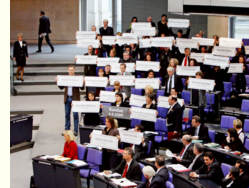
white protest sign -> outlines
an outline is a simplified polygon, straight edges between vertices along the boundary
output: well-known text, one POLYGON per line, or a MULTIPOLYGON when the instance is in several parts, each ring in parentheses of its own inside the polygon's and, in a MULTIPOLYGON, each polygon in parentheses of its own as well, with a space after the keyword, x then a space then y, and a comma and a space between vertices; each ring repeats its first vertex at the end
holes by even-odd
POLYGON ((120 46, 127 44, 129 45, 132 44, 137 44, 138 42, 138 41, 137 37, 130 35, 126 35, 128 36, 117 36, 116 43, 117 44, 120 46))
POLYGON ((160 82, 159 78, 138 78, 136 79, 135 80, 135 88, 138 89, 144 89, 147 85, 151 85, 149 86, 153 87, 153 89, 159 89, 160 82))
POLYGON ((157 115, 156 114, 157 111, 153 109, 140 108, 136 107, 131 107, 131 114, 130 118, 138 119, 147 121, 156 122, 157 115))
POLYGON ((176 46, 177 44, 178 48, 185 49, 183 48, 188 48, 193 49, 191 48, 197 49, 198 47, 198 42, 192 39, 178 38, 176 38, 176 46))
POLYGON ((78 87, 82 87, 83 85, 83 76, 76 76, 62 75, 58 75, 57 78, 57 85, 60 86, 78 87))
POLYGON ((204 62, 204 58, 207 53, 191 53, 190 56, 190 58, 195 59, 197 62, 202 63, 204 62))
POLYGON ((115 57, 98 57, 97 60, 97 66, 103 66, 110 65, 112 63, 118 63, 120 59, 121 58, 115 57))
POLYGON ((130 100, 129 103, 131 106, 135 106, 142 107, 145 103, 146 105, 146 100, 145 96, 143 96, 131 94, 130 100))
MULTIPOLYGON (((114 73, 120 73, 121 71, 120 72, 120 67, 121 63, 119 63, 111 62, 110 64, 111 68, 111 72, 114 73)), ((125 63, 126 65, 126 72, 131 72, 129 73, 134 72, 135 72, 135 63, 125 63)))
POLYGON ((91 146, 105 148, 105 149, 118 150, 118 138, 114 136, 105 135, 101 134, 102 135, 98 134, 93 134, 91 138, 90 143, 91 146))
POLYGON ((77 40, 77 46, 83 48, 89 48, 87 47, 91 45, 93 48, 99 48, 100 42, 99 44, 99 40, 91 39, 81 39, 77 40))
POLYGON ((214 80, 204 79, 189 78, 189 82, 188 87, 190 89, 195 89, 200 90, 213 91, 215 85, 215 81, 214 80))
POLYGON ((141 144, 143 137, 143 133, 139 132, 131 131, 121 130, 119 131, 120 137, 121 142, 125 142, 126 143, 138 145, 141 144))
POLYGON ((229 73, 243 73, 243 64, 241 63, 233 63, 229 64, 228 74, 229 73))
POLYGON ((100 106, 100 102, 98 101, 72 101, 72 112, 76 112, 89 113, 99 113, 100 106))
POLYGON ((94 31, 77 31, 76 34, 76 38, 77 40, 84 39, 93 39, 93 41, 96 37, 96 32, 94 31))
POLYGON ((236 55, 236 48, 232 47, 215 46, 214 46, 212 53, 214 55, 220 56, 233 57, 236 55))
POLYGON ((86 76, 85 79, 85 85, 88 87, 106 87, 108 83, 108 78, 106 77, 98 77, 90 76, 86 76))
POLYGON ((200 66, 181 66, 177 65, 176 72, 177 75, 182 76, 195 76, 196 72, 200 71, 200 66))
POLYGON ((76 55, 76 64, 89 65, 96 65, 97 61, 97 56, 83 55, 76 55))
POLYGON ((219 46, 229 47, 240 48, 241 48, 242 42, 242 40, 240 39, 226 38, 220 37, 219 40, 219 46))
POLYGON ((131 26, 132 31, 136 30, 136 29, 151 28, 151 23, 149 22, 133 22, 131 26))
POLYGON ((206 38, 196 37, 192 37, 192 40, 197 41, 200 45, 201 46, 213 46, 214 44, 214 39, 210 38, 206 38))
POLYGON ((173 44, 174 37, 153 37, 155 38, 151 38, 151 46, 154 47, 167 47, 171 49, 173 44))
POLYGON ((160 64, 159 62, 155 61, 136 61, 136 70, 141 71, 147 71, 151 69, 155 72, 159 72, 160 64))
POLYGON ((189 26, 189 20, 187 19, 175 19, 169 18, 168 21, 168 27, 179 28, 188 28, 189 26))
POLYGON ((249 46, 245 46, 245 54, 248 55, 249 55, 249 46))
POLYGON ((162 96, 158 96, 158 102, 157 106, 159 107, 166 108, 170 108, 170 106, 168 100, 169 97, 162 96))
POLYGON ((214 66, 219 66, 223 69, 229 66, 229 57, 217 56, 215 56, 211 54, 206 54, 204 58, 204 63, 202 64, 214 66))
POLYGON ((115 45, 116 43, 116 36, 102 36, 102 41, 104 45, 115 45))
POLYGON ((100 101, 103 102, 107 102, 112 103, 116 101, 115 94, 115 92, 110 91, 106 91, 102 90, 100 92, 100 101))
POLYGON ((110 84, 110 85, 114 85, 115 80, 116 81, 119 81, 121 86, 134 86, 134 84, 135 76, 131 75, 123 75, 125 76, 119 75, 111 75, 109 76, 110 84))
POLYGON ((139 48, 150 48, 151 46, 151 39, 139 39, 139 48))
POLYGON ((156 34, 156 28, 155 27, 152 27, 148 28, 138 28, 132 31, 136 34, 137 34, 138 37, 149 36, 155 36, 156 34))

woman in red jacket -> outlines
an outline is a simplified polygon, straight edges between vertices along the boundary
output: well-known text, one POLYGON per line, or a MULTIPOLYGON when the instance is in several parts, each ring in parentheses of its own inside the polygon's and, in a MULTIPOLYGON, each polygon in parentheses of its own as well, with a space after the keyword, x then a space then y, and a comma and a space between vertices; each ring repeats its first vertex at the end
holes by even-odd
POLYGON ((75 141, 74 140, 75 138, 71 130, 68 130, 64 132, 65 143, 64 146, 64 151, 62 155, 62 156, 67 157, 73 159, 78 159, 78 154, 77 145, 75 141))

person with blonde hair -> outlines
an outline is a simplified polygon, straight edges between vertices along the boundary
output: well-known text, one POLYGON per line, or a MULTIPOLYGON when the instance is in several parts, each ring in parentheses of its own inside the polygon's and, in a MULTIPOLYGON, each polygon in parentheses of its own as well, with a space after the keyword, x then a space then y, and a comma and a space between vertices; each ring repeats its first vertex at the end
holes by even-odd
POLYGON ((22 33, 18 33, 17 36, 17 40, 14 44, 13 53, 13 60, 16 61, 17 66, 16 79, 19 80, 19 74, 21 71, 21 80, 24 81, 23 76, 24 72, 24 68, 26 64, 26 59, 27 61, 28 55, 27 45, 26 41, 23 41, 23 35, 22 33))
POLYGON ((64 146, 64 150, 62 155, 63 157, 67 157, 73 159, 78 159, 78 151, 76 142, 74 141, 75 139, 75 137, 72 131, 70 130, 65 130, 64 133, 65 142, 64 146))
POLYGON ((145 91, 145 95, 153 95, 154 93, 153 94, 154 90, 153 87, 151 85, 147 85, 144 90, 145 91))
POLYGON ((234 120, 233 121, 233 126, 237 132, 240 140, 241 140, 242 143, 244 143, 245 137, 245 135, 242 128, 242 121, 240 119, 236 119, 234 120))

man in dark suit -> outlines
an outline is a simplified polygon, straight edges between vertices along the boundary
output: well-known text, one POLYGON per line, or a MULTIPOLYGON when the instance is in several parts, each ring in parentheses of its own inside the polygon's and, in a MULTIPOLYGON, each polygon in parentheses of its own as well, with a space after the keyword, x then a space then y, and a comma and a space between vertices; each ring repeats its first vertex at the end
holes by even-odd
POLYGON ((189 166, 191 162, 192 162, 194 158, 193 147, 192 140, 190 135, 184 135, 181 140, 182 140, 183 146, 183 147, 180 153, 173 158, 172 161, 174 163, 176 162, 181 164, 187 167, 188 166, 189 166))
POLYGON ((50 41, 49 36, 50 32, 51 34, 50 23, 49 19, 46 15, 45 17, 45 12, 43 11, 40 12, 39 26, 39 30, 38 35, 39 33, 38 44, 38 50, 35 52, 40 53, 41 51, 41 50, 43 38, 45 35, 45 39, 47 43, 50 47, 51 49, 51 53, 55 52, 54 51, 54 48, 50 41))
POLYGON ((165 80, 165 96, 169 96, 172 88, 174 88, 175 89, 177 93, 181 93, 183 88, 181 78, 176 75, 175 73, 175 69, 172 67, 168 67, 167 69, 168 75, 165 80))
POLYGON ((145 166, 142 170, 144 176, 146 180, 146 182, 144 182, 138 185, 138 188, 149 188, 152 180, 155 174, 155 170, 150 166, 145 166))
MULTIPOLYGON (((69 87, 59 86, 60 89, 64 89, 64 95, 65 113, 65 130, 70 130, 71 123, 70 119, 71 113, 72 101, 80 101, 80 89, 82 90, 84 89, 83 86, 81 88, 77 87, 69 87)), ((73 112, 74 122, 74 135, 77 136, 78 134, 78 127, 79 121, 78 112, 73 112)), ((68 68, 68 72, 70 76, 75 76, 75 67, 72 65, 71 64, 68 68)))
POLYGON ((167 114, 166 119, 167 119, 168 131, 173 133, 175 137, 179 137, 181 135, 182 131, 182 118, 183 110, 179 103, 177 101, 177 97, 175 96, 170 96, 168 99, 168 100, 170 107, 167 114))
POLYGON ((182 54, 178 57, 179 63, 181 66, 189 66, 190 60, 190 52, 191 54, 190 48, 185 48, 184 50, 184 54, 182 54))
POLYGON ((208 127, 207 127, 203 124, 201 124, 201 121, 199 116, 196 115, 192 117, 192 127, 191 127, 187 130, 187 134, 191 135, 193 140, 203 140, 203 142, 210 142, 210 140, 208 132, 208 127))
POLYGON ((173 32, 173 36, 176 38, 189 38, 190 32, 190 25, 187 29, 186 33, 184 34, 183 35, 183 30, 181 29, 177 30, 177 32, 175 35, 173 32))
POLYGON ((111 170, 112 171, 104 171, 104 173, 109 174, 113 172, 119 173, 124 178, 126 178, 132 181, 141 181, 142 173, 142 172, 139 165, 133 158, 134 153, 130 147, 126 147, 123 152, 123 160, 116 168, 111 170))
POLYGON ((241 185, 240 188, 248 188, 249 186, 249 181, 248 166, 244 161, 240 160, 236 161, 235 167, 236 167, 240 169, 240 172, 238 180, 239 181, 241 185))
POLYGON ((194 172, 192 172, 190 173, 190 177, 195 178, 204 179, 208 179, 213 181, 218 184, 221 184, 222 180, 224 176, 221 168, 218 162, 217 163, 212 152, 206 152, 204 155, 204 165, 194 172))
POLYGON ((193 148, 193 152, 195 156, 195 157, 191 163, 188 168, 191 170, 193 170, 193 171, 198 169, 204 164, 203 157, 204 154, 203 153, 204 149, 202 144, 200 143, 195 143, 193 148))
POLYGON ((239 180, 240 169, 236 167, 232 167, 230 170, 230 171, 227 175, 222 181, 222 187, 231 188, 233 188, 244 187, 244 186, 239 180))
POLYGON ((99 30, 101 36, 109 36, 107 35, 111 36, 115 33, 113 33, 113 28, 108 26, 108 21, 109 20, 105 19, 103 21, 103 28, 102 26, 99 30))

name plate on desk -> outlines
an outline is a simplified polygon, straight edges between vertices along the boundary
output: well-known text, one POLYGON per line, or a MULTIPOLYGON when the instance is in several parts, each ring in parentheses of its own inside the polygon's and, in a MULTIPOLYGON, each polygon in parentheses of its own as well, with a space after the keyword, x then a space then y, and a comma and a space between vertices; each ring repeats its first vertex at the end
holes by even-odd
POLYGON ((224 69, 229 66, 229 57, 216 56, 211 54, 207 54, 206 56, 205 54, 204 60, 204 64, 207 65, 216 66, 220 66, 221 69, 224 69))
POLYGON ((115 92, 101 90, 100 93, 100 101, 105 102, 107 102, 112 103, 116 101, 115 94, 115 92))
POLYGON ((241 48, 242 42, 242 40, 241 39, 227 38, 220 37, 219 40, 219 46, 232 47, 237 48, 241 48))
POLYGON ((180 76, 195 76, 196 72, 200 71, 200 66, 181 66, 177 65, 176 74, 180 76))
POLYGON ((114 75, 110 75, 109 77, 110 81, 110 85, 114 85, 115 80, 116 81, 119 81, 121 86, 134 86, 134 84, 135 76, 131 75, 127 75, 126 77, 126 75, 122 76, 121 74, 121 76, 117 75, 118 76, 114 75))
POLYGON ((100 42, 99 44, 99 40, 91 39, 87 39, 89 38, 85 39, 78 39, 77 42, 77 46, 80 47, 84 48, 88 48, 89 44, 90 45, 94 48, 99 48, 100 42))
POLYGON ((143 133, 139 132, 131 131, 120 130, 122 131, 119 131, 120 137, 121 138, 121 142, 123 142, 137 145, 141 144, 143 136, 143 133))
POLYGON ((102 135, 97 134, 93 134, 91 139, 90 144, 91 146, 105 148, 105 149, 118 150, 118 138, 114 136, 105 135, 101 134, 102 135))
POLYGON ((102 36, 102 41, 104 45, 115 45, 116 43, 116 36, 102 36))
POLYGON ((77 31, 76 34, 76 38, 77 40, 86 39, 93 39, 93 41, 96 37, 96 32, 94 31, 77 31))
MULTIPOLYGON (((120 67, 121 63, 119 63, 111 62, 110 64, 111 68, 111 72, 114 73, 120 73, 121 71, 120 72, 120 67)), ((129 73, 135 72, 135 63, 125 63, 126 65, 126 72, 131 72, 129 73)))
POLYGON ((233 57, 236 55, 236 48, 232 47, 216 46, 214 46, 212 53, 214 55, 218 56, 233 57))
POLYGON ((155 72, 159 72, 159 68, 160 66, 159 62, 155 61, 136 61, 136 70, 141 71, 147 71, 151 69, 155 72))
POLYGON ((129 104, 133 106, 137 106, 142 107, 145 103, 146 105, 146 100, 145 96, 143 96, 131 94, 130 101, 130 103, 129 104))
POLYGON ((128 109, 128 107, 124 107, 108 106, 103 106, 102 112, 104 117, 108 116, 115 117, 113 118, 126 119, 130 119, 129 107, 128 109))
POLYGON ((153 37, 155 38, 151 38, 151 46, 154 47, 167 47, 171 49, 173 44, 174 37, 153 37))
POLYGON ((67 75, 63 76, 65 75, 61 76, 63 75, 58 75, 57 78, 57 85, 60 86, 78 87, 82 87, 83 85, 83 76, 71 76, 67 75))
POLYGON ((159 89, 160 82, 159 78, 138 78, 136 79, 135 80, 135 88, 138 89, 144 89, 147 85, 151 85, 149 86, 153 87, 153 89, 159 89))
POLYGON ((156 110, 152 109, 141 108, 133 107, 131 109, 131 113, 130 118, 138 119, 147 121, 156 122, 156 110))
POLYGON ((188 28, 189 26, 189 20, 187 19, 175 19, 169 18, 168 21, 168 27, 177 28, 188 28))
POLYGON ((243 64, 241 63, 230 63, 229 66, 228 73, 243 73, 243 64))
POLYGON ((214 44, 214 39, 210 38, 206 38, 196 37, 192 37, 192 40, 196 41, 202 46, 213 46, 214 44))
POLYGON ((206 54, 209 54, 207 53, 192 53, 191 52, 190 57, 196 60, 197 62, 202 63, 204 62, 204 58, 206 54))
POLYGON ((76 64, 89 65, 96 65, 97 61, 97 56, 82 55, 77 55, 76 58, 76 64))
POLYGON ((85 79, 85 85, 88 87, 106 87, 108 83, 108 78, 106 77, 98 77, 90 76, 86 76, 85 79))
POLYGON ((103 66, 103 67, 107 65, 110 65, 112 63, 118 63, 120 59, 121 58, 115 58, 117 57, 111 58, 113 57, 109 57, 99 58, 98 56, 97 61, 97 66, 103 66))
POLYGON ((89 113, 99 113, 100 106, 100 102, 98 101, 72 101, 72 112, 76 112, 89 113))
POLYGON ((209 91, 213 91, 215 83, 214 80, 204 79, 189 78, 189 83, 188 88, 191 89, 204 90, 209 91))

